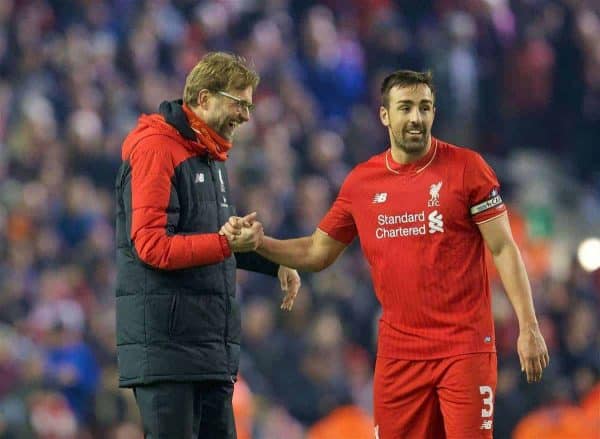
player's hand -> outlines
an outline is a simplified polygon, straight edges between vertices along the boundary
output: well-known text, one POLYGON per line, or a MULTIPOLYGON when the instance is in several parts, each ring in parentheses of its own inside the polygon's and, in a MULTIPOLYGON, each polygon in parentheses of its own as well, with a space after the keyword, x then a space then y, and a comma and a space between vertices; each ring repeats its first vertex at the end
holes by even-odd
POLYGON ((218 234, 224 235, 228 240, 231 246, 231 242, 236 240, 239 235, 241 235, 242 229, 242 221, 240 217, 235 216, 231 216, 225 224, 223 224, 218 234))
POLYGON ((221 227, 220 234, 226 237, 232 252, 246 252, 256 250, 260 245, 265 234, 261 223, 256 220, 256 211, 243 217, 230 217, 225 224, 221 227))
POLYGON ((240 219, 241 222, 243 227, 251 227, 254 223, 257 217, 257 212, 253 212, 241 218, 240 219))
POLYGON ((278 277, 280 281, 281 288, 285 295, 280 308, 290 312, 294 304, 294 301, 301 285, 301 280, 297 271, 288 267, 280 266, 278 272, 278 277))
POLYGON ((255 211, 243 217, 232 216, 228 220, 220 229, 219 234, 226 236, 232 252, 244 252, 256 250, 260 245, 264 236, 262 224, 256 220, 257 215, 255 211))
POLYGON ((521 329, 518 339, 517 345, 517 349, 521 366, 521 371, 525 372, 528 383, 541 381, 543 370, 549 365, 549 356, 545 341, 537 325, 534 327, 530 327, 521 329))

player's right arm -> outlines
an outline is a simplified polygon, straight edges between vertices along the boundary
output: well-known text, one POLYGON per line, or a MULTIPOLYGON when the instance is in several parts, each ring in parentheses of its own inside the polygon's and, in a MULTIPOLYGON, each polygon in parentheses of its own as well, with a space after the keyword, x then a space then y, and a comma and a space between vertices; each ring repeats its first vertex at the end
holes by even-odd
POLYGON ((266 258, 281 265, 304 271, 314 272, 323 270, 332 264, 357 235, 357 231, 352 212, 352 172, 346 179, 335 201, 312 235, 294 239, 280 240, 265 236, 256 251, 266 258))
POLYGON ((314 233, 310 236, 292 239, 281 240, 265 236, 262 241, 261 245, 257 250, 258 253, 276 263, 303 271, 309 271, 314 272, 323 270, 329 266, 334 262, 347 246, 347 245, 330 237, 324 232, 317 228, 314 233))

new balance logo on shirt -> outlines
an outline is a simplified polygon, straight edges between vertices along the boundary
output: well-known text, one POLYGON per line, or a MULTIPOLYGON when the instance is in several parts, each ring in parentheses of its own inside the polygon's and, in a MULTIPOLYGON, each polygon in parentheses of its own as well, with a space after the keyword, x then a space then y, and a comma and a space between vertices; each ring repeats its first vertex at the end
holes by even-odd
POLYGON ((381 193, 376 193, 373 198, 372 203, 375 204, 379 204, 384 203, 387 199, 387 193, 385 192, 381 193))

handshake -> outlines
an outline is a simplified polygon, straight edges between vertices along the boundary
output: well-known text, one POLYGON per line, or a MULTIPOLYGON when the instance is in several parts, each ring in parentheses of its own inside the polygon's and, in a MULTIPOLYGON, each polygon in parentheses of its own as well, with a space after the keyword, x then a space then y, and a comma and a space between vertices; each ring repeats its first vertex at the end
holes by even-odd
MULTIPOLYGON (((244 252, 255 251, 263 244, 264 232, 262 224, 256 220, 257 215, 255 211, 243 217, 232 216, 228 220, 220 229, 219 234, 226 237, 232 252, 244 252)), ((281 304, 281 309, 288 311, 292 309, 296 297, 301 285, 301 280, 296 270, 279 264, 277 275, 281 288, 285 295, 281 304)))
POLYGON ((264 236, 264 232, 262 224, 256 220, 257 215, 255 211, 243 217, 232 216, 228 220, 220 229, 219 234, 224 235, 227 239, 230 247, 233 252, 244 252, 253 251, 260 247, 264 236))

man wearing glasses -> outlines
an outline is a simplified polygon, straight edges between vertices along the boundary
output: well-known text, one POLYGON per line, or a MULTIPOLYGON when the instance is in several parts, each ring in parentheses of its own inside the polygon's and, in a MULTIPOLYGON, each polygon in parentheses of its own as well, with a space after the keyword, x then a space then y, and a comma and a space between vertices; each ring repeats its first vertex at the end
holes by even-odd
POLYGON ((116 295, 119 386, 132 388, 139 408, 146 438, 236 438, 232 408, 233 386, 237 376, 240 350, 240 310, 235 298, 235 269, 240 268, 279 277, 283 289, 288 292, 281 307, 289 310, 301 282, 296 271, 273 263, 254 253, 263 238, 263 229, 253 213, 240 219, 245 225, 243 233, 233 236, 223 226, 229 220, 236 222, 225 166, 235 129, 249 119, 253 107, 252 98, 260 78, 241 57, 224 53, 209 53, 195 66, 187 77, 182 100, 162 103, 157 114, 143 115, 122 144, 122 163, 116 182, 117 208, 117 276, 116 295))

